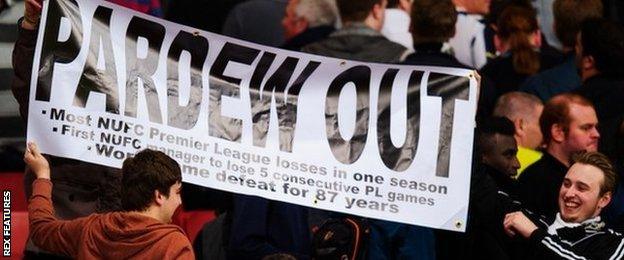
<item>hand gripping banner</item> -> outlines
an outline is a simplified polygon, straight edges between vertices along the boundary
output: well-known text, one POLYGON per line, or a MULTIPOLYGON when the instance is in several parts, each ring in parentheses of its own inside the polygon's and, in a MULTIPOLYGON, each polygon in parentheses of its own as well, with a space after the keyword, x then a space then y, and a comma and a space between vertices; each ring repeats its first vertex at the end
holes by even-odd
POLYGON ((50 154, 120 168, 123 160, 143 149, 160 150, 180 162, 184 181, 202 186, 322 209, 392 221, 464 232, 467 215, 474 125, 478 87, 474 70, 367 63, 317 56, 258 45, 202 31, 131 11, 105 2, 88 0, 47 0, 44 6, 33 67, 27 139, 38 141, 42 151, 50 154))

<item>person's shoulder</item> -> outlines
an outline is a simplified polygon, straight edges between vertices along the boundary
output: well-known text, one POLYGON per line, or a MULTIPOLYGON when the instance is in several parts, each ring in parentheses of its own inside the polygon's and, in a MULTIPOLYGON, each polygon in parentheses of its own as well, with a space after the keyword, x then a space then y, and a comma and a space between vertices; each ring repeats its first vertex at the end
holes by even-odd
POLYGON ((546 167, 546 164, 544 156, 534 163, 527 167, 522 173, 518 179, 520 183, 522 183, 534 181, 541 179, 541 177, 545 174, 541 174, 545 171, 546 167))

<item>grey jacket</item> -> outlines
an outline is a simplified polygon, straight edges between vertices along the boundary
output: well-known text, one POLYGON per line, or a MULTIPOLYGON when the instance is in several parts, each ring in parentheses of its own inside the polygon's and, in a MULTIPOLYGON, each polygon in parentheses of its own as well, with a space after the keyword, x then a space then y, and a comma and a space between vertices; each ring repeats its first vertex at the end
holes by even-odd
POLYGON ((330 35, 327 39, 304 46, 301 51, 309 53, 338 58, 360 61, 391 63, 399 63, 407 54, 407 49, 401 45, 390 41, 380 33, 361 23, 355 23, 336 31, 330 35))

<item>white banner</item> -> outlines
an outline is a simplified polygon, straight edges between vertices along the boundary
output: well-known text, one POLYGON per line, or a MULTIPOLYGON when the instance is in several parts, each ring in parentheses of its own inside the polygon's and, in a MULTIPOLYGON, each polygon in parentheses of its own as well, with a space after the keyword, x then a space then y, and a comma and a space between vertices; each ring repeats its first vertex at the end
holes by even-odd
POLYGON ((245 42, 172 23, 100 1, 45 0, 33 67, 27 140, 37 141, 44 153, 120 168, 123 160, 140 150, 148 148, 162 151, 180 162, 184 181, 212 188, 323 209, 392 221, 464 232, 467 215, 474 125, 478 85, 472 70, 365 63, 292 52, 245 42))

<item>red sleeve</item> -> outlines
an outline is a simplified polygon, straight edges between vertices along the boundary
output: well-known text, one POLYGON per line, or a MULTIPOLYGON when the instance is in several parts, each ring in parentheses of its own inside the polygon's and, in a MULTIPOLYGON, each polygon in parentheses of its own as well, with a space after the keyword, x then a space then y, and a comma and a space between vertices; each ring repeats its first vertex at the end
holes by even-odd
POLYGON ((33 192, 30 198, 28 207, 30 228, 30 237, 36 245, 49 252, 70 256, 76 256, 82 236, 82 231, 91 217, 77 219, 69 221, 57 220, 54 213, 51 197, 52 183, 49 179, 37 179, 32 183, 33 192))

